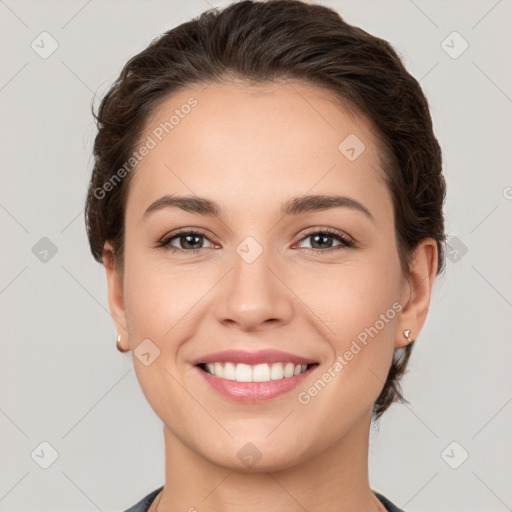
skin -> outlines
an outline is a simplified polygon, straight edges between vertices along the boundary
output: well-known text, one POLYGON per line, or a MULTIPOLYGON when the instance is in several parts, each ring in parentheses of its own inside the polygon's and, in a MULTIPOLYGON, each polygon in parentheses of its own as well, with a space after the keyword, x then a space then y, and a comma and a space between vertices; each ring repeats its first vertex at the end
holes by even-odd
POLYGON ((436 240, 426 238, 416 250, 409 275, 402 274, 396 245, 392 198, 385 183, 371 126, 362 117, 351 115, 325 91, 307 84, 283 82, 253 86, 232 82, 187 88, 167 99, 148 121, 143 138, 193 95, 199 104, 143 159, 132 176, 126 207, 124 274, 116 269, 108 242, 104 254, 110 308, 124 347, 134 351, 142 340, 150 339, 161 353, 148 367, 133 357, 137 378, 150 405, 163 422, 166 467, 165 486, 150 508, 159 512, 196 509, 202 512, 365 511, 385 510, 371 490, 368 478, 368 449, 371 408, 383 388, 395 348, 408 344, 401 331, 409 329, 414 340, 426 321, 437 265, 436 240), (261 403, 240 403, 220 395, 210 387, 190 361, 210 353, 231 348, 253 351, 274 348, 314 359, 321 365, 302 385, 288 393, 261 403), (376 322, 396 301, 404 307, 306 406, 297 401, 298 392, 307 390, 350 346, 359 333, 376 322), (334 208, 282 218, 280 206, 293 196, 334 193, 349 196, 366 206, 376 221, 351 208, 334 208), (142 218, 149 205, 164 194, 195 195, 218 201, 224 210, 221 219, 169 207, 142 218), (186 239, 178 237, 171 243, 178 253, 155 247, 157 242, 179 228, 200 228, 207 236, 192 240, 192 248, 203 248, 192 256, 186 239), (349 161, 337 147, 350 134, 355 134, 367 147, 355 161, 349 161), (337 238, 327 238, 328 249, 312 237, 324 228, 336 229, 358 242, 355 248, 343 247, 337 238), (249 265, 235 250, 250 235, 263 247, 263 253, 249 265), (236 454, 249 441, 263 454, 257 463, 247 468, 236 454), (325 251, 316 255, 311 248, 325 251))

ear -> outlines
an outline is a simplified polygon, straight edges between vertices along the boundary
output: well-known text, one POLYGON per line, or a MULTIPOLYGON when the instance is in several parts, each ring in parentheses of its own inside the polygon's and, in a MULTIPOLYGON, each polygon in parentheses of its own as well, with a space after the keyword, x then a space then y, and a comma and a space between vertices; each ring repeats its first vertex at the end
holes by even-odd
POLYGON ((104 246, 102 257, 106 272, 109 305, 111 314, 118 334, 121 334, 121 342, 120 344, 123 348, 130 349, 127 328, 123 289, 123 278, 114 264, 114 251, 112 245, 107 241, 104 246))
POLYGON ((438 263, 438 250, 436 241, 432 238, 425 238, 418 246, 415 251, 411 262, 409 274, 402 287, 400 302, 403 307, 397 324, 398 330, 396 334, 395 346, 399 348, 407 346, 408 342, 403 334, 403 330, 410 329, 410 339, 415 340, 418 336, 426 320, 429 308, 434 281, 437 275, 438 263))

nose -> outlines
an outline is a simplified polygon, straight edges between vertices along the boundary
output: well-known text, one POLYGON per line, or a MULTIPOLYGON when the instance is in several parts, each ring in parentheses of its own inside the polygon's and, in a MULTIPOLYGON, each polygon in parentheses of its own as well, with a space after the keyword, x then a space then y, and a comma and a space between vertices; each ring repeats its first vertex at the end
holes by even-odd
POLYGON ((254 331, 263 330, 269 327, 273 328, 289 322, 293 314, 293 295, 286 283, 286 276, 281 274, 279 265, 276 265, 275 260, 269 256, 267 251, 263 251, 254 261, 248 262, 242 257, 236 254, 233 261, 233 268, 225 278, 219 291, 220 295, 217 302, 216 315, 218 321, 228 326, 235 326, 244 331, 254 331))

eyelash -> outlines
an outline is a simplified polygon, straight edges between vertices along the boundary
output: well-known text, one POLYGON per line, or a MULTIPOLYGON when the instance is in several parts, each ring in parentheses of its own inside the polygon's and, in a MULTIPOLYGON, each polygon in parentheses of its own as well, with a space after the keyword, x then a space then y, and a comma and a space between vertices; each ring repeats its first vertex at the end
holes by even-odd
MULTIPOLYGON (((330 237, 338 239, 341 243, 340 245, 333 248, 324 249, 304 248, 305 249, 316 254, 324 254, 327 252, 332 252, 343 249, 357 247, 354 241, 342 232, 329 228, 322 228, 324 229, 308 232, 302 237, 299 242, 312 236, 318 234, 327 235, 330 237)), ((171 246, 170 242, 176 238, 186 235, 197 235, 202 236, 211 242, 211 241, 206 235, 206 234, 198 230, 184 229, 174 233, 169 236, 164 238, 157 243, 157 247, 170 251, 172 253, 181 252, 185 252, 192 255, 196 254, 208 248, 190 249, 182 249, 171 246)))

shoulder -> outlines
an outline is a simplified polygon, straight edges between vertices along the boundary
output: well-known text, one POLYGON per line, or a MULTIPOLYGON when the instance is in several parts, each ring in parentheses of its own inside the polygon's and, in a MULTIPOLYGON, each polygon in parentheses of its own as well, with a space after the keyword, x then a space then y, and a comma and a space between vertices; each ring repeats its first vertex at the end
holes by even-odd
POLYGON ((124 512, 147 512, 151 504, 158 494, 163 488, 163 485, 150 493, 124 512))
POLYGON ((405 512, 405 511, 399 508, 383 495, 375 491, 373 491, 374 493, 384 506, 388 512, 405 512))

